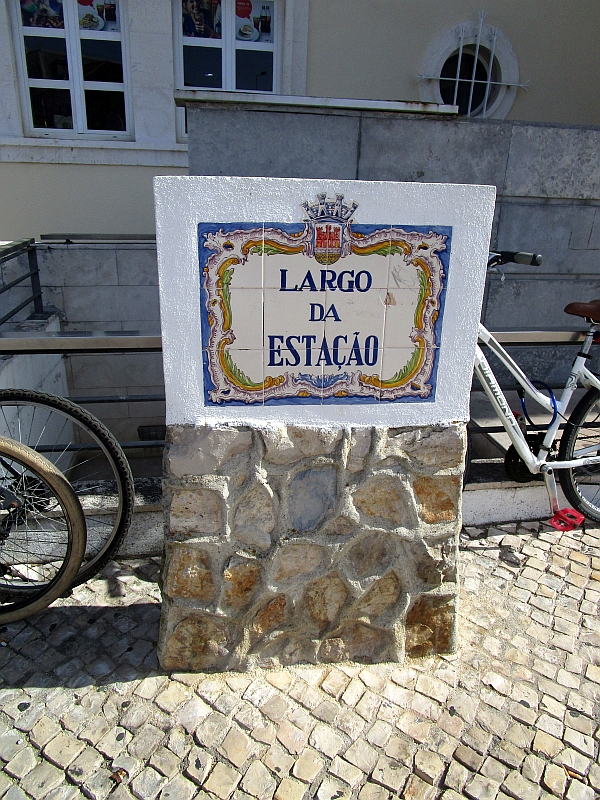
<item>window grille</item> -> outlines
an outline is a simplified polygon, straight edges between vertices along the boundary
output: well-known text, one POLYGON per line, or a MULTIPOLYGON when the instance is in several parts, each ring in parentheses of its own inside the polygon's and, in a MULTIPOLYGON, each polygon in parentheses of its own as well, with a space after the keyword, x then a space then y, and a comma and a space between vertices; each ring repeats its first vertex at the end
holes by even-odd
POLYGON ((502 93, 509 89, 528 89, 528 83, 524 83, 503 79, 503 66, 498 56, 499 30, 488 25, 484 26, 485 12, 481 11, 477 23, 464 23, 456 29, 450 53, 446 55, 435 74, 417 74, 417 81, 429 81, 436 89, 441 101, 459 106, 459 114, 468 117, 487 118, 490 114, 490 110, 502 93), (474 26, 476 31, 473 37, 474 26))

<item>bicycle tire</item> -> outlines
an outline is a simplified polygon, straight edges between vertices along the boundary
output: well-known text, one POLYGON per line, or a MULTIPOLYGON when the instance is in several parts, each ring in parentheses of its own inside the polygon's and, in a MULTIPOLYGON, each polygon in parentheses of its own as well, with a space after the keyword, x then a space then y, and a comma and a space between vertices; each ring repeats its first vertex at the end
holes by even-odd
POLYGON ((134 507, 134 487, 131 469, 120 445, 104 424, 89 412, 71 401, 58 396, 32 390, 6 389, 0 391, 0 434, 21 442, 48 457, 70 482, 83 507, 87 525, 87 551, 72 586, 86 582, 104 568, 115 556, 130 526, 134 507), (114 504, 109 515, 99 499, 108 484, 114 484, 114 504), (79 460, 80 454, 88 454, 85 461, 79 460))
MULTIPOLYGON (((600 390, 589 389, 572 411, 561 439, 557 458, 563 462, 575 458, 578 449, 598 446, 598 450, 586 453, 589 455, 597 455, 600 451, 600 390)), ((575 509, 590 519, 600 523, 600 465, 558 470, 559 480, 565 496, 575 509)))
POLYGON ((0 623, 13 622, 41 611, 66 591, 75 578, 85 552, 86 542, 86 526, 83 511, 76 495, 66 478, 50 461, 21 443, 0 436, 0 484, 21 506, 8 508, 0 526, 0 623))

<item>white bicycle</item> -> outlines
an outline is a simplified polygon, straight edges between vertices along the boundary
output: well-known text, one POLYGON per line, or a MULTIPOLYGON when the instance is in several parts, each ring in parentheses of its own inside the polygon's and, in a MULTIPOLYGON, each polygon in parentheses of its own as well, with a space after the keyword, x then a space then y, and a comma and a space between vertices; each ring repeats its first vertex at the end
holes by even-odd
MULTIPOLYGON (((478 338, 479 343, 487 346, 518 382, 523 414, 513 412, 480 346, 477 347, 474 370, 486 394, 512 443, 505 463, 512 478, 524 480, 532 479, 522 472, 525 468, 533 475, 541 475, 547 488, 552 514, 550 524, 561 530, 569 530, 582 523, 585 516, 600 523, 600 379, 586 367, 592 344, 600 339, 600 298, 587 303, 573 302, 564 307, 566 313, 584 318, 590 325, 559 400, 547 386, 547 394, 537 388, 489 331, 480 323, 478 338), (525 394, 553 416, 544 433, 532 423, 525 406, 525 394), (574 508, 559 509, 555 470, 565 495, 574 508), (567 417, 567 408, 579 384, 588 390, 567 417), (556 439, 562 423, 566 423, 559 444, 556 439)), ((504 251, 490 254, 488 269, 501 271, 501 265, 509 263, 540 265, 543 257, 531 253, 504 251)))

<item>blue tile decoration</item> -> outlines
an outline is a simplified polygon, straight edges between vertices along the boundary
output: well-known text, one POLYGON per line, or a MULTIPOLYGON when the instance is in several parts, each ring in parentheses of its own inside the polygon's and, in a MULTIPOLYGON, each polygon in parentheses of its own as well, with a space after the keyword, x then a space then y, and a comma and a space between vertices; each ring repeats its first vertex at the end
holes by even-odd
POLYGON ((345 202, 342 194, 330 199, 322 192, 313 203, 303 202, 305 221, 298 223, 257 222, 199 223, 198 228, 204 391, 206 405, 307 404, 395 402, 432 402, 435 393, 452 232, 451 227, 359 224, 352 220, 358 204, 345 202), (262 340, 262 366, 256 343, 262 340))

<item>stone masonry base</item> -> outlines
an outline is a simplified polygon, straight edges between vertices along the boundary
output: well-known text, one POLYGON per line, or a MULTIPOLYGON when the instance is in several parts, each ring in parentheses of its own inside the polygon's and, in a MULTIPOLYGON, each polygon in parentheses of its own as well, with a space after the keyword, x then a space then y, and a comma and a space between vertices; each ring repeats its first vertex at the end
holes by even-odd
POLYGON ((456 645, 457 557, 465 431, 463 424, 444 427, 359 429, 231 426, 169 427, 165 461, 165 555, 161 582, 163 596, 159 656, 163 669, 193 671, 239 669, 297 663, 402 661, 405 654, 416 656, 452 652, 456 645))

